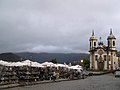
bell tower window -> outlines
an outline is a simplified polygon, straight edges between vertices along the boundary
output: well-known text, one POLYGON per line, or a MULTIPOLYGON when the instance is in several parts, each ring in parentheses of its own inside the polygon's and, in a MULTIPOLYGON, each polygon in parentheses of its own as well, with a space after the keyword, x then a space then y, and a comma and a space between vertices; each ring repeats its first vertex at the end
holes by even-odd
POLYGON ((96 42, 94 42, 94 46, 96 46, 96 42))
POLYGON ((105 54, 104 57, 105 62, 107 57, 105 54))
POLYGON ((110 41, 108 41, 108 46, 110 46, 110 41))
POLYGON ((97 62, 98 58, 98 55, 95 55, 95 59, 97 62))
POLYGON ((115 46, 115 41, 113 41, 113 46, 115 46))

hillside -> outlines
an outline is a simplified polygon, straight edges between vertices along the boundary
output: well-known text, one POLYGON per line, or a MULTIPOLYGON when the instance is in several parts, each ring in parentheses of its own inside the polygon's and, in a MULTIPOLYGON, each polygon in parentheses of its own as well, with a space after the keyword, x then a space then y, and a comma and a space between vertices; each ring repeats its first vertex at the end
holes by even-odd
POLYGON ((10 62, 16 62, 21 60, 23 58, 21 56, 11 53, 4 53, 0 54, 0 60, 2 60, 10 62))
POLYGON ((89 54, 81 53, 32 53, 24 52, 22 53, 16 53, 17 55, 22 57, 28 59, 40 62, 49 61, 55 58, 56 58, 59 63, 64 63, 64 62, 68 63, 69 62, 78 61, 84 58, 84 57, 89 58, 89 54))
POLYGON ((27 59, 29 59, 33 61, 36 61, 41 63, 42 62, 49 61, 56 58, 59 63, 65 63, 63 62, 69 63, 70 62, 79 61, 84 58, 89 58, 89 54, 81 53, 32 53, 26 52, 22 52, 20 53, 4 53, 0 54, 0 60, 8 61, 9 62, 15 62, 27 59))

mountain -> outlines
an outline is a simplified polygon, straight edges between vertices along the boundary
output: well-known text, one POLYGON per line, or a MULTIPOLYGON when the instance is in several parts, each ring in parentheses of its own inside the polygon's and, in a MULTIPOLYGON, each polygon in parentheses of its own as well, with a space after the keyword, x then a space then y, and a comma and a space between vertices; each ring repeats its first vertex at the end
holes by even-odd
POLYGON ((66 62, 67 63, 75 61, 79 61, 84 58, 88 58, 89 60, 89 54, 83 53, 33 53, 27 52, 24 52, 20 53, 15 53, 15 54, 24 58, 36 61, 41 63, 42 62, 49 61, 56 58, 59 63, 63 63, 66 62))
POLYGON ((1 54, 0 55, 0 60, 2 60, 10 62, 15 62, 20 61, 22 57, 13 53, 3 53, 1 54))
MULTIPOLYGON (((63 62, 69 63, 70 62, 79 61, 84 58, 88 58, 89 61, 89 54, 83 53, 34 53, 26 52, 22 52, 20 53, 4 53, 0 54, 0 60, 9 61, 14 61, 15 62, 27 59, 29 59, 33 61, 36 61, 42 63, 40 62, 50 61, 51 61, 51 60, 56 58, 59 63, 65 63, 63 62)), ((120 58, 120 50, 118 53, 117 51, 117 56, 119 56, 120 58)))

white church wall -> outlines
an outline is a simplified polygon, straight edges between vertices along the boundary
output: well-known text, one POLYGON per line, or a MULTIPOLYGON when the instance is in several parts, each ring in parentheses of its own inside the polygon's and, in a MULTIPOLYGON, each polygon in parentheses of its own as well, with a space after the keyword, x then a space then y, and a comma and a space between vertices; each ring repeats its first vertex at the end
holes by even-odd
POLYGON ((92 56, 90 56, 90 69, 92 69, 92 56))
POLYGON ((118 68, 118 58, 115 56, 113 56, 113 70, 119 69, 118 68))
POLYGON ((107 61, 104 61, 104 70, 107 70, 107 61))
POLYGON ((95 70, 99 69, 98 68, 97 61, 95 61, 95 70))

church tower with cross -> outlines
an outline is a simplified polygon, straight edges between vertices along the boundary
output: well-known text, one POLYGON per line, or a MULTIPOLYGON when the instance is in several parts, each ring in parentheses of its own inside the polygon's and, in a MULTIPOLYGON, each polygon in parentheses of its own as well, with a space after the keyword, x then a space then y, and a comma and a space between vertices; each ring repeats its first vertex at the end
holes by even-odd
POLYGON ((99 42, 98 40, 95 36, 94 31, 92 31, 92 34, 89 40, 90 44, 90 51, 89 49, 90 57, 90 69, 93 70, 97 70, 101 71, 106 70, 114 70, 118 69, 118 61, 117 56, 116 43, 116 39, 112 32, 112 29, 110 29, 110 33, 108 37, 107 38, 107 45, 104 44, 101 37, 99 38, 99 42))

